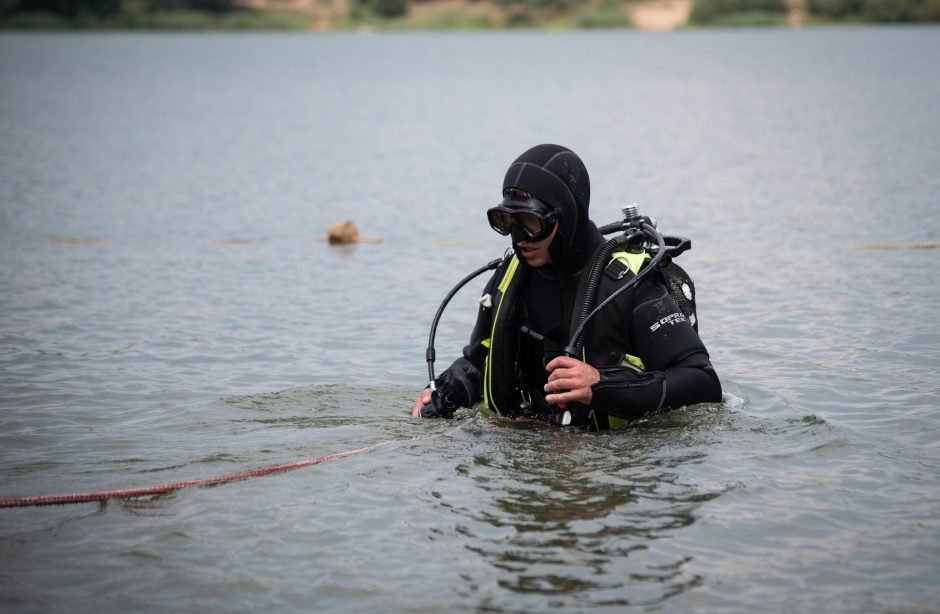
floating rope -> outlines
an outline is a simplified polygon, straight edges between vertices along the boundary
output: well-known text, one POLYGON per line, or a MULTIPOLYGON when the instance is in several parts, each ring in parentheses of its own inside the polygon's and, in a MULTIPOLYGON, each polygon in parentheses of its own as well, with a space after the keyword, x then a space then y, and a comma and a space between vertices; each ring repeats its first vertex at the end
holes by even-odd
POLYGON ((935 249, 940 248, 940 242, 921 242, 917 243, 878 243, 856 244, 855 247, 859 249, 882 250, 926 249, 935 249))
MULTIPOLYGON (((365 447, 278 465, 247 470, 220 476, 161 484, 137 488, 59 495, 54 495, 0 499, 0 508, 24 507, 62 505, 101 501, 113 498, 127 499, 159 495, 194 486, 210 486, 249 478, 290 471, 322 463, 327 461, 368 452, 397 443, 404 443, 396 440, 389 440, 365 447)), ((431 439, 442 436, 451 436, 472 421, 468 419, 445 432, 432 435, 416 436, 404 442, 431 439)))

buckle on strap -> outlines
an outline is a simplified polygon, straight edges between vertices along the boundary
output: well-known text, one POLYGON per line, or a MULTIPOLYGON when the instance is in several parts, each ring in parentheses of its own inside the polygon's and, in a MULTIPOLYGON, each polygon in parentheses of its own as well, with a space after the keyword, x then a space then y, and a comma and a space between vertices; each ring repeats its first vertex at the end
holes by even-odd
POLYGON ((631 272, 629 266, 617 257, 612 257, 605 269, 605 274, 615 280, 620 280, 631 272))

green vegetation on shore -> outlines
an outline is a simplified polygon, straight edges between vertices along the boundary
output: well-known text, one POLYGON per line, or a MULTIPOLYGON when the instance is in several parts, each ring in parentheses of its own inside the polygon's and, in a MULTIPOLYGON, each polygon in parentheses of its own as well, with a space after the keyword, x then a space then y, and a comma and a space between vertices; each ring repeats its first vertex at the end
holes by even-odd
POLYGON ((695 0, 690 17, 690 25, 725 26, 745 26, 784 25, 797 18, 801 24, 940 22, 940 0, 695 0))
POLYGON ((877 23, 882 22, 940 22, 940 0, 808 0, 807 7, 812 14, 821 20, 877 23))
MULTIPOLYGON (((64 29, 229 30, 347 30, 365 27, 386 30, 412 29, 416 30, 437 29, 460 30, 503 28, 627 28, 632 26, 630 9, 644 0, 349 0, 345 1, 321 0, 293 4, 294 9, 274 8, 265 0, 0 0, 0 29, 64 29)), ((692 0, 688 26, 772 26, 800 24, 914 22, 940 22, 940 0, 692 0)))
POLYGON ((177 30, 305 30, 310 28, 309 20, 298 12, 275 11, 235 10, 223 14, 194 10, 179 10, 174 11, 133 12, 104 15, 85 13, 70 15, 41 12, 23 12, 0 16, 0 28, 7 29, 36 30, 177 30))
POLYGON ((785 24, 789 8, 785 0, 700 0, 694 3, 689 22, 694 25, 721 26, 776 26, 785 24))

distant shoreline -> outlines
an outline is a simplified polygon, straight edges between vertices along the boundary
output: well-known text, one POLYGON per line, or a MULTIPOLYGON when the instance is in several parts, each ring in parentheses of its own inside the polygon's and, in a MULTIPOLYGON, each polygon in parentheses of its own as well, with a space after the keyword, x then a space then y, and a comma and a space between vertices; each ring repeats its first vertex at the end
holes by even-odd
MULTIPOLYGON (((804 26, 865 25, 896 22, 865 21, 856 16, 838 19, 809 15, 805 9, 806 0, 782 0, 783 9, 776 11, 742 11, 725 14, 703 21, 696 0, 577 0, 560 4, 564 9, 530 9, 528 4, 509 4, 495 0, 442 0, 400 1, 401 15, 388 16, 375 9, 379 0, 280 1, 274 9, 269 0, 241 0, 242 4, 232 5, 230 9, 213 12, 183 9, 168 11, 134 9, 103 16, 84 14, 68 16, 49 13, 14 12, 0 15, 0 31, 309 31, 330 32, 520 30, 629 30, 661 32, 691 28, 737 27, 799 28, 804 26)), ((909 21, 905 24, 937 23, 909 21)))

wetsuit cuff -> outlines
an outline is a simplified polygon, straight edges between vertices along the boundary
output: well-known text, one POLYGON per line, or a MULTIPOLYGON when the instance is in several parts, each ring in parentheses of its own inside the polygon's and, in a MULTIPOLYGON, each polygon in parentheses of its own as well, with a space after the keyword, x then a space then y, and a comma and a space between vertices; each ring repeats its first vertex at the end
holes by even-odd
POLYGON ((651 372, 639 373, 626 367, 599 370, 600 376, 599 381, 592 386, 592 399, 591 406, 618 417, 634 419, 661 408, 664 399, 665 377, 661 372, 651 372))

